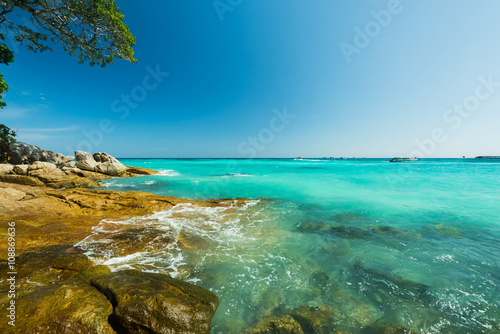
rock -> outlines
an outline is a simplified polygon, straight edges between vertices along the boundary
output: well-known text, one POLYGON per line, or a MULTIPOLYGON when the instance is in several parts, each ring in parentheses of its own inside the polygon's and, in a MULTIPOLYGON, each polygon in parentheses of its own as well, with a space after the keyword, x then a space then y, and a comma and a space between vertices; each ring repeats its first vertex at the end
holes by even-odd
POLYGON ((95 171, 104 174, 114 176, 118 176, 122 174, 122 173, 126 171, 126 167, 122 164, 121 163, 103 162, 105 163, 100 163, 95 167, 95 171))
POLYGON ((76 161, 71 161, 64 163, 63 166, 64 167, 76 168, 76 161))
POLYGON ((90 152, 80 151, 75 151, 74 154, 75 152, 76 161, 89 161, 87 160, 95 161, 93 156, 90 152))
POLYGON ((288 313, 298 322, 305 333, 309 333, 324 334, 332 333, 334 329, 333 316, 333 310, 331 306, 321 305, 317 307, 312 307, 302 306, 298 308, 292 310, 288 313))
MULTIPOLYGON (((5 333, 56 334, 62 333, 71 334, 83 333, 94 334, 117 334, 107 320, 113 312, 113 306, 101 292, 83 280, 79 279, 66 280, 68 281, 57 282, 51 285, 37 288, 23 295, 16 296, 16 312, 15 333, 5 320, 0 322, 0 332, 5 333)), ((5 301, 1 307, 7 309, 5 301)))
POLYGON ((97 163, 94 159, 94 158, 90 152, 79 151, 75 151, 76 160, 75 167, 84 170, 91 171, 95 171, 95 166, 96 168, 97 163))
POLYGON ((289 315, 286 315, 282 317, 266 317, 259 321, 256 326, 250 329, 245 332, 247 334, 304 334, 304 332, 300 325, 294 318, 289 315))
POLYGON ((100 173, 83 170, 77 169, 73 170, 73 173, 81 177, 83 177, 89 179, 93 181, 99 181, 108 179, 112 178, 111 176, 100 173))
POLYGON ((97 164, 98 163, 93 160, 80 160, 82 161, 77 161, 75 165, 76 167, 77 168, 88 171, 95 171, 95 169, 97 164))
MULTIPOLYGON (((38 286, 49 285, 55 282, 73 278, 81 271, 93 265, 92 261, 87 258, 82 250, 75 248, 70 245, 53 245, 49 246, 32 248, 16 257, 16 283, 19 289, 24 291, 38 286)), ((5 281, 0 284, 0 291, 4 292, 8 291, 9 282, 5 281)), ((5 272, 9 271, 5 261, 0 264, 0 269, 5 272)))
POLYGON ((126 172, 139 175, 155 175, 159 174, 159 172, 155 170, 147 168, 130 166, 126 166, 126 172))
POLYGON ((20 175, 1 175, 0 173, 0 182, 3 182, 12 183, 30 186, 45 186, 45 184, 41 181, 35 177, 20 175))
POLYGON ((108 162, 113 163, 120 163, 116 158, 106 153, 96 152, 98 153, 94 153, 93 157, 96 162, 104 163, 108 162))
POLYGON ((13 165, 9 164, 0 164, 0 174, 8 174, 12 172, 14 167, 13 165))
POLYGON ((65 156, 61 154, 50 151, 43 150, 39 147, 30 144, 19 142, 15 142, 11 144, 9 154, 11 158, 10 162, 15 165, 24 164, 28 164, 32 163, 36 161, 41 161, 50 162, 56 164, 61 164, 74 159, 70 156, 65 156))
POLYGON ((219 302, 217 297, 211 292, 195 285, 177 280, 165 275, 152 273, 144 273, 134 270, 127 270, 104 276, 99 276, 88 278, 91 284, 107 296, 113 306, 114 311, 110 321, 117 331, 131 333, 210 333, 211 321, 219 302))
POLYGON ((27 175, 28 173, 28 171, 29 165, 15 165, 13 169, 13 172, 18 175, 27 175))
POLYGON ((36 161, 28 167, 28 175, 31 176, 36 177, 43 181, 48 180, 50 181, 61 178, 67 175, 54 164, 47 162, 36 161))

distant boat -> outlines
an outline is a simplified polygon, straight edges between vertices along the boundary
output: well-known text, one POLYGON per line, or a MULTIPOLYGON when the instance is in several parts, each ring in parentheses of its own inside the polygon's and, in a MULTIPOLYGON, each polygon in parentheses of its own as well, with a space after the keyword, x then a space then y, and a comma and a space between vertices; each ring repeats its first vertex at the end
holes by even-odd
POLYGON ((500 156, 477 156, 476 159, 500 159, 500 156))
POLYGON ((399 162, 412 161, 416 161, 419 160, 415 157, 416 158, 399 157, 396 157, 392 159, 391 158, 390 162, 399 162))
POLYGON ((297 157, 296 160, 303 160, 302 157, 297 157))

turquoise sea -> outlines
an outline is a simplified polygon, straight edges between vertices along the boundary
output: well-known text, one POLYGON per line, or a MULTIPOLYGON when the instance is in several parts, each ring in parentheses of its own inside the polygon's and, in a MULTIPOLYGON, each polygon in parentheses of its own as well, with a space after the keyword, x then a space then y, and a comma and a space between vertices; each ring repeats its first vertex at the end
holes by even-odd
POLYGON ((188 198, 229 198, 242 197, 254 199, 241 207, 207 208, 184 205, 148 216, 122 221, 104 221, 94 229, 94 234, 80 243, 94 260, 116 269, 133 267, 149 271, 165 272, 213 291, 220 299, 220 305, 214 318, 212 333, 241 333, 264 316, 280 316, 297 308, 328 311, 333 314, 336 329, 354 333, 373 323, 395 323, 422 333, 500 333, 500 161, 467 159, 424 159, 414 162, 391 163, 386 159, 331 160, 315 159, 258 159, 254 160, 222 159, 119 159, 126 165, 152 168, 161 171, 161 175, 106 180, 102 184, 113 190, 138 190, 163 195, 188 198), (144 247, 124 255, 117 247, 101 247, 124 226, 135 230, 139 239, 144 240, 144 247), (154 229, 159 237, 147 238, 154 229), (162 248, 162 240, 170 242, 162 248))

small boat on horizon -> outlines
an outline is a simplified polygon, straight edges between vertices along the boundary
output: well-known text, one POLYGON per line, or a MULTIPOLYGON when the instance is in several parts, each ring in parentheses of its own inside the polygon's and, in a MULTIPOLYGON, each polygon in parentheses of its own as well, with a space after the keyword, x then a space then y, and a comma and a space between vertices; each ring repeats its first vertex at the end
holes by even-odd
POLYGON ((400 162, 413 161, 417 161, 418 159, 416 157, 412 158, 402 157, 396 157, 392 159, 391 158, 390 162, 400 162))

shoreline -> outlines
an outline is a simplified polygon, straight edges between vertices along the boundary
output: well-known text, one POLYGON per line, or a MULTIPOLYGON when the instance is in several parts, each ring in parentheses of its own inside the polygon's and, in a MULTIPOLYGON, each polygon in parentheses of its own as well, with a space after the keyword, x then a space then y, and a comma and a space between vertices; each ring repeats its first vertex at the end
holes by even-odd
MULTIPOLYGON (((92 229, 105 219, 119 220, 143 216, 184 204, 205 207, 225 207, 244 204, 247 199, 193 200, 163 196, 137 191, 97 190, 98 182, 113 177, 133 177, 158 174, 156 170, 122 165, 117 161, 101 163, 101 173, 80 168, 88 162, 88 156, 85 163, 80 160, 55 165, 49 162, 34 162, 29 165, 0 164, 0 222, 4 227, 0 233, 0 266, 3 271, 13 273, 16 289, 2 295, 0 305, 3 314, 8 305, 16 305, 12 321, 0 323, 0 329, 5 332, 15 328, 17 333, 31 332, 35 333, 52 332, 51 325, 61 329, 68 326, 93 333, 113 333, 125 331, 133 332, 136 327, 146 328, 153 333, 160 333, 166 328, 181 332, 209 333, 213 316, 218 305, 218 298, 211 292, 195 285, 172 278, 168 275, 147 273, 136 270, 111 272, 107 266, 95 265, 76 244, 92 234, 92 229), (163 300, 162 305, 151 304, 151 300, 163 300), (177 311, 164 313, 161 309, 165 307, 177 311), (141 291, 130 298, 130 291, 141 291), (39 315, 39 309, 46 309, 46 313, 39 315), (88 307, 82 309, 82 304, 90 303, 88 307), (121 172, 115 174, 114 167, 121 172), (113 298, 106 291, 112 291, 113 298), (87 314, 82 319, 81 312, 87 314), (9 246, 11 240, 15 247, 9 246)), ((8 292, 12 282, 2 278, 0 285, 1 292, 8 292)), ((91 162, 89 169, 99 168, 91 162)))

